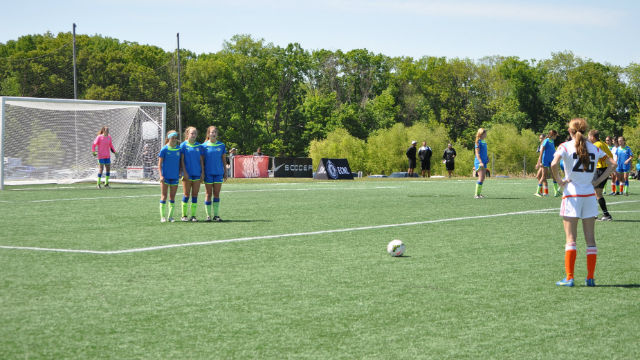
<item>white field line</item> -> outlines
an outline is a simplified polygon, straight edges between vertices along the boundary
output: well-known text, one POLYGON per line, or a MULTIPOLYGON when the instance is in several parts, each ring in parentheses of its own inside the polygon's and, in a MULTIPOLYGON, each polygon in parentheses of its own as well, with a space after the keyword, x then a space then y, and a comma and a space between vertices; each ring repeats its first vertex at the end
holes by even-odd
MULTIPOLYGON (((111 255, 142 252, 184 247, 207 245, 223 243, 293 237, 315 235, 355 231, 359 231, 388 228, 448 222, 489 218, 517 215, 542 214, 560 210, 557 208, 549 208, 547 209, 541 209, 485 215, 451 218, 394 224, 390 224, 369 226, 306 232, 249 237, 245 237, 210 241, 176 244, 172 244, 150 247, 103 251, 97 250, 69 249, 48 248, 34 247, 6 246, 0 245, 0 248, 5 249, 24 250, 54 252, 111 255)), ((632 201, 625 201, 613 202, 608 205, 613 205, 640 202, 640 200, 634 200, 632 201)))
POLYGON ((237 242, 292 237, 337 233, 355 231, 359 231, 388 228, 429 224, 447 222, 498 217, 516 215, 521 215, 541 213, 554 210, 558 212, 558 208, 548 209, 532 210, 486 215, 440 219, 414 222, 357 227, 306 232, 260 236, 246 237, 198 242, 166 245, 150 247, 103 251, 97 250, 69 249, 64 249, 33 247, 7 246, 0 246, 0 248, 6 249, 25 250, 54 252, 75 253, 110 255, 152 251, 175 248, 237 242))
MULTIPOLYGON (((274 192, 297 191, 308 191, 331 190, 335 191, 338 190, 366 190, 389 189, 399 188, 400 187, 386 186, 378 186, 374 187, 347 188, 343 187, 339 188, 330 187, 316 188, 303 188, 281 189, 265 189, 243 190, 222 190, 221 193, 238 193, 261 192, 274 192)), ((63 201, 83 201, 92 200, 115 199, 137 198, 154 197, 159 197, 159 194, 150 194, 146 195, 136 195, 110 196, 94 197, 72 198, 47 199, 33 200, 22 202, 23 203, 41 203, 63 201)), ((14 201, 0 200, 0 202, 7 203, 14 203, 14 201)))

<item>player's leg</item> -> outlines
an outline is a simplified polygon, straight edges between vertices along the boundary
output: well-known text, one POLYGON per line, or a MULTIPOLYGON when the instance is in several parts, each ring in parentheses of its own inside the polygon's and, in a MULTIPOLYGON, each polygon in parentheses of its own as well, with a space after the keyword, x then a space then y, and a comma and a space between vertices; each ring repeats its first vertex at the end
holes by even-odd
POLYGON ((191 215, 190 220, 194 222, 197 222, 196 216, 197 204, 198 192, 199 194, 201 180, 199 179, 192 182, 191 193, 191 215))
POLYGON ((587 247, 586 251, 587 263, 587 276, 585 281, 587 286, 595 286, 594 274, 595 272, 597 256, 597 248, 595 238, 595 233, 594 228, 595 220, 593 217, 590 217, 582 219, 583 230, 586 242, 587 247))
POLYGON ((220 193, 222 185, 221 179, 216 179, 216 181, 213 185, 213 207, 214 215, 213 220, 219 222, 223 220, 219 217, 220 196, 220 193), (218 183, 217 180, 221 180, 218 183))
POLYGON ((576 217, 565 217, 563 219, 563 225, 565 232, 565 271, 566 275, 563 280, 556 282, 556 285, 561 286, 566 286, 570 287, 574 286, 574 273, 576 254, 576 246, 577 224, 579 219, 576 217))
POLYGON ((548 182, 547 180, 549 176, 549 167, 543 166, 543 170, 542 185, 543 196, 548 196, 549 192, 548 186, 548 182))
POLYGON ((612 190, 610 194, 608 195, 615 195, 616 189, 616 173, 615 169, 613 170, 611 174, 611 190, 612 190))
POLYGON ((161 191, 160 208, 161 222, 165 222, 167 221, 166 210, 166 203, 169 187, 169 185, 162 181, 161 186, 161 191))
POLYGON ((625 172, 624 173, 624 195, 628 196, 629 178, 629 172, 627 171, 625 172))
POLYGON ((174 222, 173 213, 174 213, 175 205, 175 198, 178 188, 177 180, 176 183, 169 186, 169 206, 168 221, 170 222, 174 222))
POLYGON ((187 180, 183 177, 183 192, 181 220, 184 221, 188 221, 187 212, 188 203, 189 199, 189 196, 191 192, 192 182, 191 180, 187 180))
POLYGON ((205 178, 205 192, 206 190, 205 201, 206 221, 211 221, 212 215, 212 203, 211 198, 212 200, 214 184, 212 183, 213 179, 209 179, 209 175, 206 175, 205 178))
POLYGON ((105 166, 105 187, 108 188, 110 187, 109 183, 110 173, 110 163, 106 163, 105 166))
POLYGON ((536 177, 538 181, 537 186, 537 190, 535 194, 534 192, 534 195, 539 197, 542 196, 543 192, 543 186, 542 182, 544 170, 544 169, 542 166, 538 168, 536 175, 536 177))
POLYGON ((99 163, 98 168, 99 168, 97 178, 97 188, 100 188, 101 186, 101 179, 104 169, 104 165, 103 163, 99 163))
POLYGON ((475 195, 476 198, 480 198, 484 197, 481 194, 483 183, 486 176, 486 168, 482 167, 481 167, 477 170, 478 176, 478 180, 476 184, 476 188, 475 195))

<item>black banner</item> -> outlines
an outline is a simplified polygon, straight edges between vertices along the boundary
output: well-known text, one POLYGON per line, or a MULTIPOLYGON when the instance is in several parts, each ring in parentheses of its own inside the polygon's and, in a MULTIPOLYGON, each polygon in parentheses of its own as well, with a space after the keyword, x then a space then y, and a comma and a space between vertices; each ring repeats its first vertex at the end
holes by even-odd
POLYGON ((275 157, 273 165, 274 177, 286 177, 309 178, 313 177, 312 158, 293 158, 275 157))
POLYGON ((347 159, 334 159, 322 158, 315 175, 314 179, 337 180, 348 179, 353 180, 353 176, 347 159))

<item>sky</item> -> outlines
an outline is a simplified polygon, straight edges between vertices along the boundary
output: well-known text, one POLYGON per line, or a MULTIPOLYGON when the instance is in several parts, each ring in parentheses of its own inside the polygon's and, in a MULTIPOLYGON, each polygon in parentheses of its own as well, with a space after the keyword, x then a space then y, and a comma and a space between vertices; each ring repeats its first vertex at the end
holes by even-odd
POLYGON ((608 64, 624 66, 640 62, 640 0, 512 0, 478 1, 464 0, 356 0, 350 1, 328 0, 305 1, 283 0, 140 0, 78 1, 24 0, 5 2, 0 13, 0 44, 30 34, 71 32, 73 22, 77 25, 76 34, 99 35, 126 41, 158 46, 167 51, 175 51, 180 33, 180 47, 199 54, 218 52, 235 34, 246 34, 284 48, 290 43, 298 43, 306 50, 342 50, 363 49, 393 57, 405 56, 417 59, 423 56, 432 56, 478 60, 486 56, 515 56, 525 60, 541 60, 550 58, 552 53, 570 51, 582 58, 608 64))

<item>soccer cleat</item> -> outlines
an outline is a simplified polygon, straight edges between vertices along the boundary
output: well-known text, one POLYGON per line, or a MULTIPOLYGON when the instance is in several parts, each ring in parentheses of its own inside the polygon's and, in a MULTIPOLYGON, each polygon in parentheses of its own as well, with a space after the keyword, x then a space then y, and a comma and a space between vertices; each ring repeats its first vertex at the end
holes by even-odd
POLYGON ((171 217, 170 216, 167 220, 167 221, 172 223, 175 222, 175 219, 171 217))
POLYGON ((612 194, 617 196, 620 195, 622 194, 620 192, 615 192, 617 193, 612 194))
POLYGON ((604 215, 600 218, 596 220, 600 221, 612 221, 612 219, 611 215, 604 215))
POLYGON ((614 195, 617 193, 613 192, 611 192, 606 195, 614 195))
POLYGON ((110 185, 109 184, 105 184, 104 186, 106 189, 110 189, 110 185))
POLYGON ((539 193, 535 193, 534 195, 538 197, 542 197, 543 195, 539 193))
POLYGON ((168 221, 167 220, 165 217, 162 217, 160 221, 162 222, 160 223, 164 223, 168 221))
POLYGON ((184 222, 188 222, 189 220, 189 218, 185 216, 183 216, 182 218, 181 216, 181 221, 184 222))
POLYGON ((194 222, 198 222, 197 218, 195 216, 191 216, 189 220, 189 221, 194 222))
POLYGON ((96 185, 97 189, 101 189, 101 184, 99 183, 96 185))
POLYGON ((207 216, 205 220, 207 222, 211 222, 211 217, 209 216, 207 216))
POLYGON ((559 197, 560 196, 560 192, 556 192, 555 194, 554 192, 554 197, 559 197))
POLYGON ((593 287, 597 286, 595 285, 595 281, 592 277, 591 279, 587 278, 586 280, 585 278, 585 285, 588 287, 593 287))
POLYGON ((567 280, 565 277, 563 280, 556 282, 556 285, 561 286, 569 287, 573 287, 574 285, 574 279, 567 280))
POLYGON ((222 222, 223 220, 218 216, 214 216, 212 221, 217 222, 222 222))

